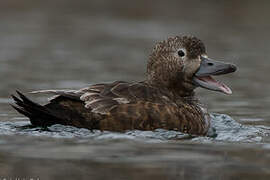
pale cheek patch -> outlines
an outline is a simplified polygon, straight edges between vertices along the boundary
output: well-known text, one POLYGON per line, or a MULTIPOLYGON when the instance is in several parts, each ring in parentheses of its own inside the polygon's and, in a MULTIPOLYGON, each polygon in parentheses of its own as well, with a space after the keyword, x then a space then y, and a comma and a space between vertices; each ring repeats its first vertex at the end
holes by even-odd
POLYGON ((200 66, 200 61, 198 59, 194 59, 192 60, 186 61, 184 67, 185 68, 184 71, 187 75, 188 76, 190 76, 194 74, 200 66))
POLYGON ((200 55, 205 58, 207 58, 209 57, 205 54, 200 55))

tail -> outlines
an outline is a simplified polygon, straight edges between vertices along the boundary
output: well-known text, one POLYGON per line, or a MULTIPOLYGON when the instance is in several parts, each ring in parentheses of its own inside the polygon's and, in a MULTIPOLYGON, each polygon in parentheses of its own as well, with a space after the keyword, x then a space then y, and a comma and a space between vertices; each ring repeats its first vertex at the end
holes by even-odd
POLYGON ((32 125, 36 126, 45 127, 55 124, 64 124, 65 126, 65 121, 52 112, 49 108, 46 107, 36 103, 27 98, 27 97, 18 91, 16 91, 19 97, 14 96, 16 95, 11 95, 16 104, 17 105, 11 105, 14 109, 25 116, 29 118, 32 125))

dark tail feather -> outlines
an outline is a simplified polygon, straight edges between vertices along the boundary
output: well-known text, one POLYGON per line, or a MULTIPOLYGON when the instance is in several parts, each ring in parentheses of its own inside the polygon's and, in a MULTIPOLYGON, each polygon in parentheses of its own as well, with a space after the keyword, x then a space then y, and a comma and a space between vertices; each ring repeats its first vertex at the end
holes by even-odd
POLYGON ((11 105, 14 109, 25 116, 29 118, 32 125, 37 126, 46 127, 55 124, 65 124, 63 119, 62 119, 56 115, 47 108, 41 105, 34 102, 29 99, 24 95, 18 91, 16 91, 19 96, 19 97, 12 95, 11 96, 15 102, 17 106, 13 105, 11 105))

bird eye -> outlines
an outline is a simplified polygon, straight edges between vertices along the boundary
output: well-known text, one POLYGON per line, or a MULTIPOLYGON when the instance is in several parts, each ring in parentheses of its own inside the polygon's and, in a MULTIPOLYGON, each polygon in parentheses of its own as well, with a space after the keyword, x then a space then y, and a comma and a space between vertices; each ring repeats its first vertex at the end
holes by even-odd
POLYGON ((185 52, 183 50, 179 50, 178 53, 179 56, 181 57, 185 56, 185 52))

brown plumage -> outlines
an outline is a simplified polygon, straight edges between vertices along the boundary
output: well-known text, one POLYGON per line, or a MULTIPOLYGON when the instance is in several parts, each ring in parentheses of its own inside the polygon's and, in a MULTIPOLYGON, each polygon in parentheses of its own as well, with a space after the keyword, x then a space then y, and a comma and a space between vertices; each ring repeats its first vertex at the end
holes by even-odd
POLYGON ((51 99, 49 103, 43 106, 33 102, 18 91, 19 98, 12 95, 17 106, 12 106, 20 113, 28 117, 33 125, 46 127, 50 125, 57 124, 69 125, 91 129, 95 129, 115 131, 122 131, 134 129, 145 130, 153 130, 157 128, 161 128, 171 130, 175 130, 187 133, 199 135, 206 135, 210 125, 210 121, 209 114, 200 105, 194 94, 194 90, 198 85, 194 84, 193 79, 201 66, 202 56, 206 56, 205 48, 202 42, 197 38, 190 36, 179 36, 170 38, 157 44, 150 55, 147 67, 147 78, 145 81, 132 83, 128 82, 118 81, 111 83, 94 84, 89 87, 78 90, 52 90, 36 91, 31 93, 47 93, 56 95, 51 99))

